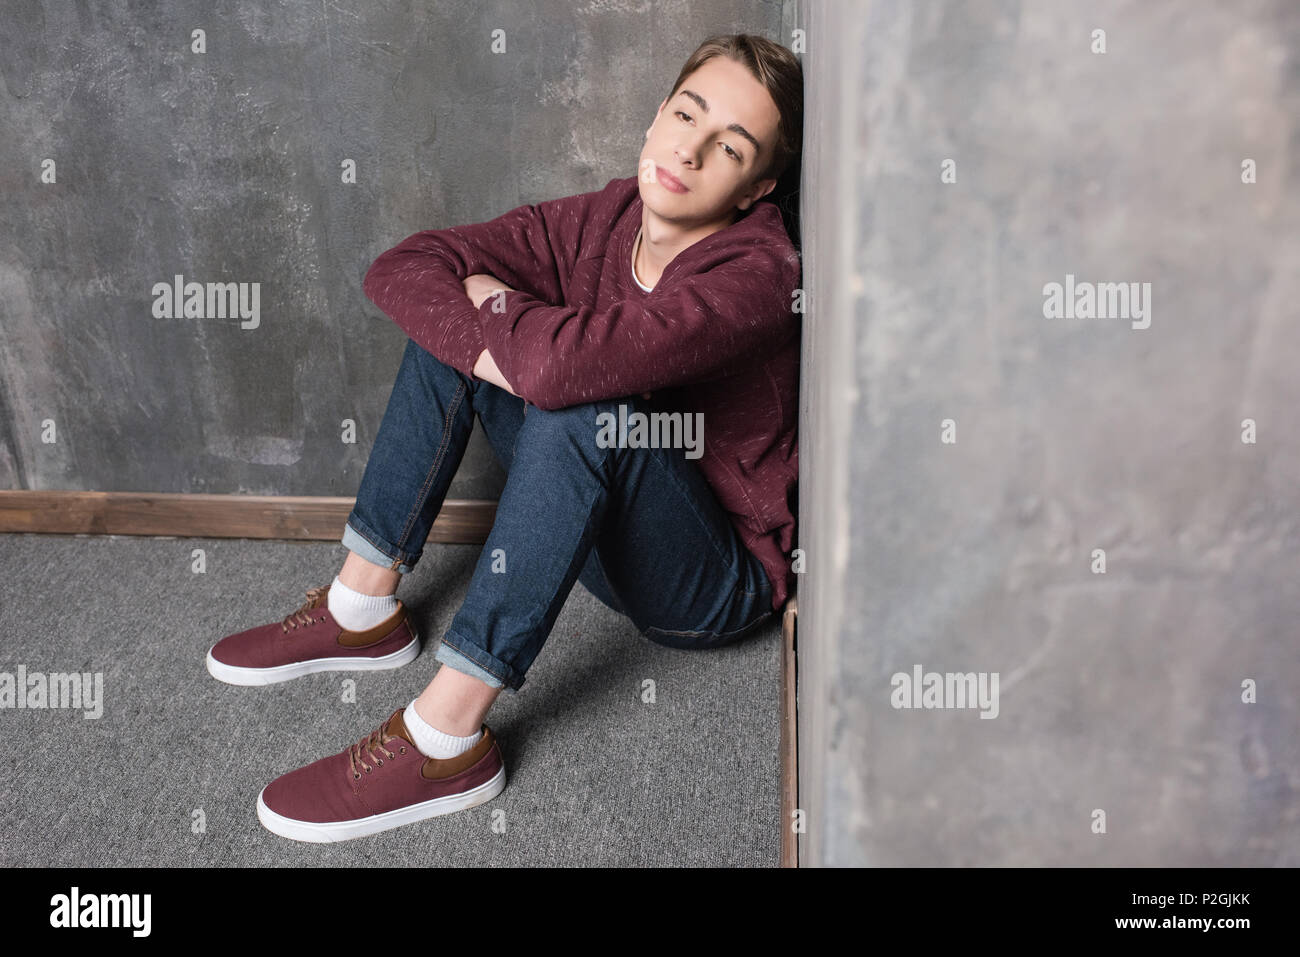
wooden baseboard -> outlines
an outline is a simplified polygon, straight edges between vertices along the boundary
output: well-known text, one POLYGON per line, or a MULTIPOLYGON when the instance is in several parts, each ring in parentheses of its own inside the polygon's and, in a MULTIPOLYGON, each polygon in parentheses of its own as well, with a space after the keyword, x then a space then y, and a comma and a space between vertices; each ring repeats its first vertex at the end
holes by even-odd
POLYGON ((792 595, 786 603, 783 615, 782 631, 781 686, 781 726, 780 741, 781 763, 781 814, 782 818, 781 867, 798 868, 798 839, 793 829, 795 812, 798 802, 797 696, 797 665, 796 650, 797 596, 792 595))
MULTIPOLYGON (((355 502, 352 498, 105 492, 0 490, 0 533, 100 534, 314 541, 339 541, 355 502)), ((433 526, 428 541, 446 543, 484 543, 494 521, 496 500, 446 500, 433 526)))

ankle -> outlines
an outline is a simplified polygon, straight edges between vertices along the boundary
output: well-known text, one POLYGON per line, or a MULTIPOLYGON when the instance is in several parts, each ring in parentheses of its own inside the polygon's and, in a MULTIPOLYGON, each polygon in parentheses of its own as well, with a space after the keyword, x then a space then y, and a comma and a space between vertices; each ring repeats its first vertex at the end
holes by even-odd
POLYGON ((401 573, 375 564, 350 551, 342 569, 338 574, 338 580, 352 590, 372 597, 385 597, 394 595, 401 578, 401 573))
POLYGON ((463 713, 450 713, 450 709, 433 707, 425 699, 422 695, 412 703, 415 712, 426 724, 441 731, 446 734, 461 737, 470 735, 480 730, 481 723, 470 716, 468 721, 463 713))

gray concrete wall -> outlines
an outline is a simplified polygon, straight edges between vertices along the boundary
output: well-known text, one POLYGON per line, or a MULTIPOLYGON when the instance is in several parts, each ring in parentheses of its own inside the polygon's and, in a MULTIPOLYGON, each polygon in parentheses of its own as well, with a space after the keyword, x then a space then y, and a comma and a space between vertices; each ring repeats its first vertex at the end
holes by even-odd
POLYGON ((805 276, 814 307, 804 324, 800 542, 809 552, 799 593, 802 862, 815 865, 1300 865, 1297 623, 1300 619, 1300 467, 1296 423, 1300 282, 1300 7, 1292 2, 868 2, 803 4, 809 108, 804 184, 805 276), (997 717, 984 720, 977 708, 894 708, 892 675, 924 672, 1000 675, 997 717), (1046 318, 1044 285, 1076 281, 1151 283, 1150 318, 1046 318), (1105 30, 1106 53, 1092 52, 1094 29, 1105 30), (1255 161, 1256 182, 1243 183, 1245 160, 1255 161), (941 179, 946 159, 955 161, 956 182, 941 179))
MULTIPOLYGON (((0 488, 354 496, 407 340, 362 294, 362 277, 375 256, 416 230, 483 221, 521 204, 601 188, 611 177, 634 175, 645 130, 688 54, 713 32, 754 32, 781 39, 792 3, 722 0, 699 3, 448 2, 384 5, 356 0, 322 4, 184 1, 124 5, 47 0, 5 0, 0 18, 0 488), (259 326, 245 329, 238 319, 154 319, 152 288, 178 274, 187 281, 259 283, 259 326), (206 53, 191 52, 194 29, 205 30, 206 53), (346 160, 356 162, 356 185, 341 181, 346 160), (41 182, 44 160, 54 160, 55 183, 41 182), (344 420, 355 421, 355 443, 343 442, 344 420), (504 53, 492 49, 497 30, 504 31, 504 53)), ((495 498, 505 477, 477 430, 449 495, 495 498)))

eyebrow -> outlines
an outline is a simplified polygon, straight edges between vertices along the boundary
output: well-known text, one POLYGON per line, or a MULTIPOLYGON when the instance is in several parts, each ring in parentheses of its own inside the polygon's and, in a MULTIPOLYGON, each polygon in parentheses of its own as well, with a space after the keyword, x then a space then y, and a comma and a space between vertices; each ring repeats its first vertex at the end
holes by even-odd
MULTIPOLYGON (((725 128, 743 137, 753 144, 756 153, 761 153, 762 149, 758 140, 744 127, 738 123, 732 123, 725 128)), ((696 92, 682 88, 679 93, 695 101, 703 112, 709 113, 709 106, 706 100, 696 92)))

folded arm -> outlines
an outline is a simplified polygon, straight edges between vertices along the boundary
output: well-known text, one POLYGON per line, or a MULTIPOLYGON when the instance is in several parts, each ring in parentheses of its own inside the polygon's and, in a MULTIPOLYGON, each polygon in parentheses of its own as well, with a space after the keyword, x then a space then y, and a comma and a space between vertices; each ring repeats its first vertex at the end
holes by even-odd
POLYGON ((649 296, 618 301, 599 311, 589 306, 550 306, 521 289, 487 295, 479 307, 484 342, 499 368, 521 397, 546 410, 730 376, 770 355, 798 333, 799 316, 791 308, 799 277, 799 261, 765 249, 755 249, 703 272, 657 287, 649 296))
MULTIPOLYGON (((489 274, 474 274, 465 279, 463 285, 467 297, 476 310, 484 299, 490 294, 496 291, 510 288, 489 274)), ((515 391, 504 377, 489 351, 485 348, 478 357, 473 369, 473 375, 477 378, 491 383, 517 396, 515 391)))
POLYGON ((416 232, 375 259, 363 281, 364 293, 414 341, 443 362, 470 376, 486 346, 481 331, 478 311, 467 295, 464 282, 472 274, 490 274, 514 288, 527 290, 541 301, 563 302, 561 272, 572 268, 557 258, 556 249, 565 245, 555 241, 554 220, 583 196, 521 206, 485 223, 416 232))

